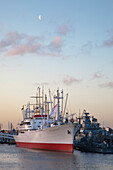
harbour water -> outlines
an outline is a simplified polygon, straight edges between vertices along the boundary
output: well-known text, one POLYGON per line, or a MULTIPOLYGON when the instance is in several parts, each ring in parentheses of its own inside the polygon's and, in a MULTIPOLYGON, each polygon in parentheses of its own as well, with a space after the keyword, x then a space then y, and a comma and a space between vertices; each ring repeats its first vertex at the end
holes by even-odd
POLYGON ((19 170, 23 169, 30 170, 113 170, 113 154, 104 154, 88 153, 77 151, 75 150, 73 154, 64 153, 58 152, 51 152, 38 150, 34 150, 22 148, 19 148, 14 145, 0 144, 0 169, 5 170, 19 170))

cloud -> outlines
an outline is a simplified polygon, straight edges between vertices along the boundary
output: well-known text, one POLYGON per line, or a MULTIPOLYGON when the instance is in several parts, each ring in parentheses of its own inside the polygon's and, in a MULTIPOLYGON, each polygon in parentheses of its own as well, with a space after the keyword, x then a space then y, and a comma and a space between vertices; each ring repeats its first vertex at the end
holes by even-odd
POLYGON ((6 55, 7 56, 21 55, 23 55, 29 53, 36 53, 40 50, 41 46, 40 44, 32 44, 28 43, 30 44, 25 44, 17 45, 19 46, 15 48, 17 49, 12 49, 7 52, 6 55))
POLYGON ((107 33, 110 35, 113 35, 113 29, 109 29, 108 31, 107 29, 107 33))
POLYGON ((1 52, 5 52, 6 57, 7 56, 22 55, 23 55, 27 53, 35 53, 39 52, 39 50, 41 47, 41 42, 40 44, 41 39, 43 39, 42 35, 41 37, 29 35, 21 33, 21 34, 15 31, 11 31, 9 32, 8 32, 4 38, 0 42, 0 50, 1 52))
POLYGON ((106 40, 100 42, 100 43, 89 41, 83 45, 82 45, 81 49, 81 53, 86 54, 90 54, 92 49, 106 47, 110 47, 108 48, 113 47, 113 30, 107 30, 107 32, 110 36, 111 37, 106 40))
POLYGON ((102 78, 102 71, 98 71, 94 74, 93 78, 95 79, 100 78, 102 78))
POLYGON ((61 37, 59 36, 58 36, 54 37, 54 38, 51 43, 50 43, 48 47, 50 50, 50 51, 54 51, 59 53, 60 52, 62 51, 63 42, 61 37))
POLYGON ((81 52, 85 54, 90 54, 92 49, 94 48, 94 45, 92 41, 89 41, 81 47, 81 52))
POLYGON ((68 75, 66 75, 63 79, 63 83, 68 86, 74 83, 78 83, 82 81, 73 77, 71 77, 68 75))
POLYGON ((113 87, 113 82, 107 82, 109 83, 105 83, 98 85, 103 88, 108 88, 112 89, 113 87))
POLYGON ((24 40, 26 36, 25 34, 20 34, 16 32, 8 32, 3 40, 0 41, 0 50, 2 50, 6 49, 10 47, 10 48, 16 46, 16 45, 24 40))
POLYGON ((102 46, 105 47, 113 47, 113 36, 111 37, 107 40, 103 42, 102 46))
POLYGON ((58 27, 57 33, 61 35, 66 36, 69 31, 69 28, 67 24, 62 24, 62 25, 58 27))
POLYGON ((62 54, 61 54, 63 46, 64 46, 62 38, 59 36, 55 36, 52 41, 47 44, 42 44, 43 40, 45 40, 45 37, 43 36, 37 36, 29 35, 21 33, 19 33, 15 31, 11 31, 6 34, 6 35, 0 42, 0 52, 4 53, 4 56, 16 56, 23 55, 31 53, 40 55, 41 56, 58 57, 62 58, 67 57, 62 54))

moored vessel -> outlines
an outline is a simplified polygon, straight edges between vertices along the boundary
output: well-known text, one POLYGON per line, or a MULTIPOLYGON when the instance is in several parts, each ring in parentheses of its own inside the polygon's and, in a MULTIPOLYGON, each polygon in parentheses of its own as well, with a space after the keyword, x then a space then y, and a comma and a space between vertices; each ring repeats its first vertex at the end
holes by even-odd
POLYGON ((55 151, 73 152, 73 140, 77 129, 78 123, 71 121, 67 120, 70 118, 65 113, 66 108, 67 98, 68 94, 66 97, 65 106, 63 109, 63 99, 64 99, 63 95, 63 91, 59 92, 59 90, 57 90, 57 95, 54 95, 54 103, 52 100, 48 101, 47 100, 47 95, 45 95, 45 101, 43 95, 44 93, 42 89, 42 96, 40 96, 40 88, 38 88, 38 92, 35 94, 37 95, 32 97, 37 99, 36 100, 36 104, 30 104, 25 105, 22 107, 23 119, 24 120, 19 123, 19 134, 14 136, 16 143, 18 147, 22 147, 34 149, 50 150, 55 151), (49 108, 49 106, 51 103, 51 113, 49 108))
POLYGON ((79 130, 75 137, 74 144, 75 149, 86 152, 102 153, 105 154, 113 154, 113 130, 110 128, 106 129, 101 127, 97 120, 98 119, 93 116, 89 116, 91 115, 84 110, 83 114, 81 118, 79 116, 79 120, 81 119, 83 120, 82 123, 79 124, 80 129, 79 130))

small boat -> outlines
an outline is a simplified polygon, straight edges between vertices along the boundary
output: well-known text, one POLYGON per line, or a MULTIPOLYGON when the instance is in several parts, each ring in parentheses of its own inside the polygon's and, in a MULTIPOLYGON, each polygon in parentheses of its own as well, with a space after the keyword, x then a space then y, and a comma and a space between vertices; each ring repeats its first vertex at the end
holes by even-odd
POLYGON ((42 90, 42 96, 40 96, 40 88, 38 88, 38 91, 35 96, 31 97, 36 99, 36 104, 30 104, 25 105, 22 107, 23 119, 19 124, 19 128, 18 135, 14 135, 15 140, 18 147, 21 147, 35 149, 49 150, 56 151, 73 152, 73 142, 75 134, 77 129, 78 123, 71 121, 68 120, 69 117, 65 112, 67 100, 67 96, 66 98, 65 107, 63 110, 63 99, 64 99, 63 95, 63 91, 59 92, 59 90, 57 90, 57 95, 54 95, 53 102, 52 100, 48 101, 47 100, 47 95, 45 95, 45 102, 44 99, 44 95, 43 97, 44 92, 42 90), (50 109, 49 104, 51 104, 51 112, 50 114, 50 109), (57 101, 57 102, 54 101, 58 100, 57 101))

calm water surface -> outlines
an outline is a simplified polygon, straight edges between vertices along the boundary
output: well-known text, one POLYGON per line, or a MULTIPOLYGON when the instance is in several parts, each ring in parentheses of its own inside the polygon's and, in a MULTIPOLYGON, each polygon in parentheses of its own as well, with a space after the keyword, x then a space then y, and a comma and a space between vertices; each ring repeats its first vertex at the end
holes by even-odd
POLYGON ((53 152, 33 150, 20 148, 16 147, 16 145, 12 145, 0 144, 0 170, 11 170, 9 169, 18 170, 24 169, 31 170, 113 170, 113 154, 110 155, 87 153, 76 151, 75 150, 73 154, 62 153, 58 152, 53 152))

